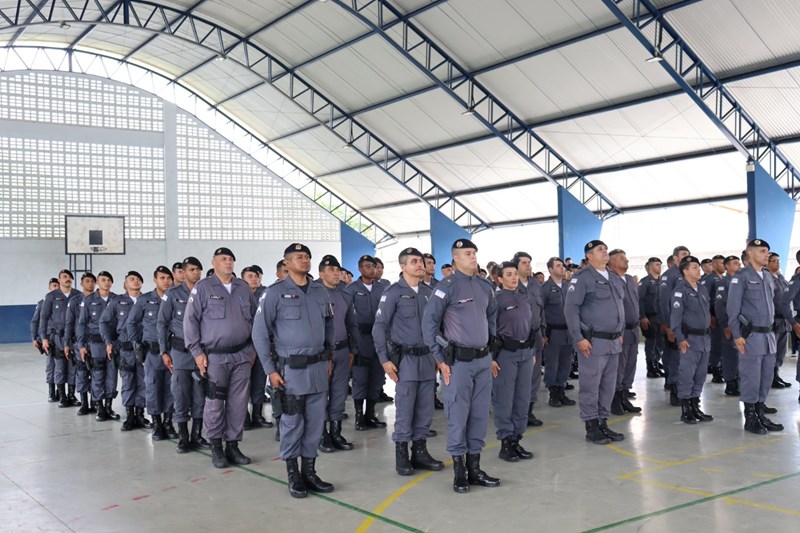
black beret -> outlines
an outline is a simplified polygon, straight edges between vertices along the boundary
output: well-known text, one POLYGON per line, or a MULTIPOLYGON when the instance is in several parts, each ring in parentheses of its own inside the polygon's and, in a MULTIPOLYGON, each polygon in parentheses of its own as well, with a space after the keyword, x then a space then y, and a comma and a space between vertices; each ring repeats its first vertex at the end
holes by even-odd
POLYGON ((299 252, 305 252, 311 259, 312 255, 310 249, 306 245, 299 243, 291 243, 284 251, 284 258, 289 254, 299 252))
POLYGON ((723 260, 723 262, 725 258, 723 255, 717 254, 712 257, 712 261, 719 260, 723 260))
POLYGON ((255 264, 251 266, 252 270, 258 274, 258 275, 262 275, 264 274, 263 270, 259 265, 255 264))
POLYGON ((746 248, 762 247, 766 247, 769 251, 770 247, 770 246, 768 242, 762 239, 753 239, 748 242, 746 248))
POLYGON ((102 271, 98 273, 98 278, 101 277, 106 277, 113 283, 114 281, 113 276, 107 271, 102 271))
POLYGON ((210 277, 214 275, 215 271, 214 268, 210 268, 206 273, 206 277, 210 277))
POLYGON ((383 266, 384 264, 380 258, 376 257, 374 257, 374 258, 376 265, 380 264, 379 265, 383 266))
POLYGON ((258 274, 257 273, 253 268, 252 266, 247 266, 243 268, 240 275, 243 279, 245 273, 250 272, 254 273, 258 274))
POLYGON ((217 249, 216 249, 213 255, 213 257, 214 257, 222 255, 230 256, 234 261, 236 261, 236 257, 230 249, 226 247, 221 247, 217 249))
POLYGON ((603 241, 599 240, 592 240, 585 244, 584 249, 584 253, 588 252, 592 250, 596 247, 600 245, 606 246, 606 245, 603 241))
POLYGON ((59 280, 56 278, 50 278, 49 282, 47 283, 50 284, 55 283, 59 283, 59 280))
POLYGON ((424 254, 417 249, 412 247, 404 249, 399 253, 398 260, 400 260, 404 257, 409 256, 415 256, 419 257, 423 259, 428 256, 433 257, 431 254, 424 254))
POLYGON ((184 259, 182 263, 184 269, 187 265, 192 265, 198 267, 201 271, 203 268, 202 264, 196 257, 192 256, 189 256, 184 259))
POLYGON ((136 271, 131 270, 131 271, 128 272, 125 277, 133 276, 138 277, 141 282, 143 282, 143 278, 141 274, 136 271))
POLYGON ((172 266, 172 271, 183 269, 183 262, 175 262, 172 266))
POLYGON ((515 253, 512 259, 513 262, 518 263, 519 259, 524 257, 530 259, 528 260, 532 260, 532 256, 526 252, 522 251, 520 251, 515 253))
POLYGON ((359 258, 358 263, 359 267, 363 263, 368 262, 374 264, 372 265, 377 265, 376 259, 369 255, 363 255, 359 258))
POLYGON ((699 265, 701 264, 700 260, 697 257, 691 255, 684 257, 681 261, 679 266, 679 270, 682 271, 686 268, 692 263, 696 263, 699 265))
POLYGON ((338 260, 335 256, 329 254, 324 256, 323 257, 319 265, 319 269, 320 271, 329 266, 341 268, 341 266, 338 260))
POLYGON ((508 268, 512 268, 516 270, 517 268, 517 263, 513 261, 504 261, 499 265, 497 267, 501 275, 502 271, 508 268))
POLYGON ((740 257, 733 255, 731 255, 724 258, 724 264, 727 264, 733 261, 740 261, 740 257))
POLYGON ((59 278, 61 274, 65 274, 69 275, 70 278, 74 280, 74 274, 68 269, 62 269, 59 273, 59 278))
POLYGON ((658 263, 662 263, 662 261, 657 257, 651 257, 647 260, 647 264, 658 263))
POLYGON ((168 275, 171 279, 173 277, 172 272, 169 268, 163 265, 159 265, 155 270, 154 273, 154 277, 156 277, 159 273, 168 275))
POLYGON ((424 253, 422 254, 424 259, 429 259, 433 260, 434 263, 436 263, 436 259, 435 258, 431 253, 424 253))
POLYGON ((473 249, 476 251, 478 250, 477 246, 469 239, 459 239, 454 241, 450 249, 473 249))
POLYGON ((87 278, 89 278, 95 281, 96 281, 96 278, 94 274, 90 272, 84 272, 81 277, 81 281, 82 281, 87 278))
MULTIPOLYGON (((446 263, 441 266, 441 269, 448 268, 452 268, 452 265, 450 263, 446 263)), ((800 254, 800 250, 798 253, 800 254)))
POLYGON ((615 255, 622 254, 626 254, 626 252, 624 250, 620 249, 614 249, 610 251, 609 254, 610 257, 615 255))
POLYGON ((700 261, 701 266, 702 265, 709 264, 713 261, 711 260, 713 259, 705 258, 700 261))

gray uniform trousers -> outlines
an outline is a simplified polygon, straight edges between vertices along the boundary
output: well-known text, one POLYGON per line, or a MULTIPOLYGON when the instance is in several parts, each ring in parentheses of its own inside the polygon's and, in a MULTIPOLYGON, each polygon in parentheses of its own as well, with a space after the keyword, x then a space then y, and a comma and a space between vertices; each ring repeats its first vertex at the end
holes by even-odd
POLYGON ((51 384, 55 383, 54 377, 55 367, 55 362, 53 357, 49 355, 45 355, 45 361, 46 365, 45 369, 46 379, 46 383, 51 384))
POLYGON ((146 403, 146 389, 145 382, 144 365, 137 361, 133 351, 124 350, 120 350, 120 356, 119 371, 122 383, 121 386, 121 396, 123 407, 140 407, 144 408, 146 403))
MULTIPOLYGON (((504 349, 499 352, 497 359, 500 371, 497 377, 492 380, 492 399, 497 439, 501 440, 509 436, 522 435, 527 428, 527 421, 528 403, 530 396, 529 387, 531 383, 530 374, 533 369, 533 350, 529 348, 513 352, 504 349)), ((567 345, 569 360, 569 364, 567 368, 567 378, 571 364, 571 346, 567 345)), ((554 359, 558 354, 553 354, 554 359)))
POLYGON ((62 384, 75 385, 75 378, 76 368, 73 360, 67 360, 64 354, 64 347, 63 336, 58 335, 54 335, 56 346, 51 346, 50 351, 56 355, 51 358, 54 364, 53 373, 54 384, 62 384))
POLYGON ((776 332, 777 351, 776 354, 776 368, 780 368, 783 364, 787 350, 788 343, 788 332, 784 330, 785 321, 780 320, 781 325, 781 329, 776 332))
POLYGON ((333 372, 329 379, 328 403, 327 408, 327 420, 334 421, 340 421, 344 419, 345 404, 347 396, 350 371, 349 364, 349 347, 347 346, 335 351, 333 357, 333 372))
POLYGON ((171 375, 164 364, 161 355, 152 353, 148 351, 144 365, 144 369, 146 389, 146 405, 148 413, 152 415, 157 415, 174 412, 174 404, 173 395, 171 389, 171 375))
POLYGON ((396 442, 406 442, 427 439, 429 429, 432 422, 434 407, 431 397, 434 393, 434 380, 413 381, 401 379, 396 383, 394 401, 396 410, 394 430, 392 440, 396 442))
MULTIPOLYGON (((371 357, 364 357, 357 355, 356 360, 352 368, 352 373, 353 381, 352 392, 354 400, 378 400, 382 390, 385 373, 377 355, 372 347, 371 357)), ((373 341, 372 336, 367 336, 363 334, 360 336, 371 344, 373 341)), ((359 348, 360 354, 364 352, 360 343, 359 348)))
POLYGON ((174 402, 175 422, 187 422, 191 419, 202 419, 206 399, 205 394, 200 384, 193 378, 192 373, 196 367, 194 360, 189 353, 171 348, 170 353, 173 363, 173 372, 171 380, 171 391, 174 402))
POLYGON ((709 359, 708 363, 710 366, 715 368, 721 366, 722 350, 722 346, 724 338, 723 326, 718 324, 716 328, 711 328, 710 335, 711 349, 709 355, 709 359))
POLYGON ((619 355, 616 386, 616 390, 621 391, 626 391, 631 388, 635 377, 636 367, 638 360, 638 328, 625 329, 622 350, 619 355))
POLYGON ((93 361, 93 368, 91 372, 92 384, 92 398, 96 401, 103 399, 113 399, 117 396, 118 375, 116 362, 107 358, 106 345, 102 342, 91 342, 89 346, 91 352, 86 355, 92 357, 93 361))
POLYGON ((675 344, 669 342, 669 341, 664 334, 664 349, 662 355, 662 360, 666 373, 665 383, 669 385, 677 385, 678 381, 679 363, 679 353, 675 344))
POLYGON ((739 368, 739 354, 733 342, 733 339, 725 339, 723 334, 721 349, 722 351, 721 363, 723 378, 725 382, 731 382, 737 379, 739 368))
POLYGON ((225 354, 215 353, 207 354, 208 364, 206 375, 209 381, 215 383, 217 387, 227 388, 227 395, 225 399, 216 399, 206 398, 203 416, 207 439, 222 439, 226 441, 242 441, 245 414, 250 393, 249 391, 252 354, 241 351, 235 353, 225 354))
MULTIPOLYGON (((536 357, 536 361, 533 365, 531 380, 530 398, 530 402, 535 404, 538 400, 538 393, 541 386, 542 378, 542 371, 544 355, 544 346, 543 339, 540 333, 537 332, 534 347, 534 353, 536 357)), ((566 378, 563 383, 566 383, 566 378)))
POLYGON ((287 414, 285 408, 280 420, 280 459, 285 460, 299 457, 310 458, 318 457, 317 450, 325 424, 328 399, 328 374, 328 362, 324 361, 309 365, 302 369, 293 369, 286 365, 283 372, 286 394, 303 398, 305 403, 303 414, 287 414))
POLYGON ((579 352, 578 356, 579 366, 579 416, 583 422, 600 418, 605 419, 609 417, 610 407, 616 388, 619 354, 598 354, 593 351, 588 358, 579 352))
POLYGON ((773 380, 776 354, 759 354, 749 353, 746 348, 746 354, 739 354, 740 384, 740 401, 744 403, 752 403, 765 402, 773 380))
MULTIPOLYGON (((544 360, 544 382, 546 387, 558 386, 560 387, 564 386, 568 379, 572 364, 573 356, 573 347, 566 329, 561 330, 551 329, 548 344, 544 347, 542 352, 544 360)), ((537 363, 540 369, 542 363, 537 359, 537 363)))
MULTIPOLYGON (((652 336, 645 336, 644 345, 645 343, 645 352, 646 362, 648 366, 655 366, 661 359, 664 348, 664 336, 659 332, 652 336)), ((655 328, 657 332, 660 326, 650 319, 650 329, 655 328)))
POLYGON ((447 450, 451 455, 458 456, 466 453, 479 454, 483 448, 488 424, 492 385, 491 364, 492 358, 487 356, 467 362, 463 361, 455 361, 451 368, 450 385, 443 385, 442 396, 448 421, 447 442, 447 450))
POLYGON ((257 358, 251 369, 250 378, 250 404, 263 404, 266 399, 266 383, 267 377, 264 368, 260 361, 257 358))
POLYGON ((706 378, 708 365, 710 356, 709 352, 701 348, 696 349, 695 346, 702 347, 704 343, 700 337, 696 335, 689 335, 687 339, 690 346, 685 354, 679 354, 680 359, 679 364, 678 393, 679 399, 700 398, 706 378))
MULTIPOLYGON (((76 343, 73 347, 72 351, 74 359, 75 373, 75 380, 76 392, 80 394, 83 393, 89 393, 91 390, 91 374, 86 365, 81 360, 80 351, 79 347, 76 343)), ((92 357, 88 349, 87 349, 86 357, 92 357)))

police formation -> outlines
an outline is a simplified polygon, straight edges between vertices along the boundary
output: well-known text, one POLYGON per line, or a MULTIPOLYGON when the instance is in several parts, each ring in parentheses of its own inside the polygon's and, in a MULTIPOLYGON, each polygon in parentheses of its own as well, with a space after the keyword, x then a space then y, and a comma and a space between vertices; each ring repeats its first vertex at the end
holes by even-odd
POLYGON ((670 404, 681 407, 680 420, 690 425, 714 420, 699 407, 707 373, 744 404, 745 430, 759 435, 784 429, 766 416, 777 411, 765 404, 770 389, 790 387, 777 374, 786 353, 788 333, 800 334, 800 273, 787 282, 780 273, 779 258, 764 240, 751 240, 742 255, 700 261, 683 246, 676 247, 663 274, 659 258, 648 259, 646 276, 638 282, 629 274, 626 253, 596 240, 586 243, 581 265, 555 257, 546 261, 550 279, 532 271, 530 254, 518 251, 510 261, 488 264, 489 274, 478 267, 476 245, 464 238, 452 243, 452 264, 442 265, 442 281, 435 279, 435 257, 410 247, 399 253, 400 279, 392 284, 382 279, 383 265, 377 257, 361 256, 357 280, 331 254, 321 258, 316 279, 310 275, 313 255, 307 245, 292 243, 276 266, 276 283, 262 286, 263 269, 253 264, 234 275, 235 256, 228 247, 215 250, 210 271, 202 280, 203 264, 195 257, 153 271, 154 290, 142 294, 143 275, 128 271, 120 295, 110 292, 115 278, 108 272, 82 274, 79 291, 69 270, 50 280, 48 295, 38 304, 30 327, 34 345, 46 358, 49 400, 64 408, 79 405, 78 415, 94 414, 98 422, 121 419, 112 406, 120 388, 125 417, 121 429, 151 428, 153 441, 177 440, 176 453, 210 449, 215 468, 251 463, 239 447, 245 429, 274 427, 264 416, 263 404, 270 401, 291 497, 335 490, 316 473, 316 455, 355 448, 341 433, 348 391, 352 386, 356 431, 387 427, 375 412, 387 377, 395 383, 395 471, 402 476, 446 467, 427 450, 434 410, 443 406, 447 420, 447 450, 452 457, 455 493, 469 493, 470 486, 497 487, 501 482, 480 467, 491 412, 500 444, 499 458, 512 463, 534 458, 521 444, 526 427, 543 425, 533 413, 543 377, 551 408, 577 405, 565 392, 575 388, 568 380, 578 378, 577 406, 589 443, 606 444, 626 438, 608 426, 609 416, 643 411, 632 403, 640 331, 644 337, 648 379, 664 377, 670 404))

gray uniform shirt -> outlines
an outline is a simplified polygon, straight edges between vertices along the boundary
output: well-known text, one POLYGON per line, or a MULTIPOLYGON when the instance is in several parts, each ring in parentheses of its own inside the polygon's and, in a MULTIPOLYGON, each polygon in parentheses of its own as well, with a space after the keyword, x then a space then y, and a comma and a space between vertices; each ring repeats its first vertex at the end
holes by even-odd
POLYGON ((44 300, 43 299, 38 302, 36 306, 35 311, 30 324, 30 328, 31 336, 32 340, 40 340, 39 331, 40 316, 42 305, 44 300))
POLYGON ((751 264, 737 273, 731 280, 726 307, 728 318, 728 323, 734 339, 742 337, 740 314, 754 326, 771 328, 768 333, 759 333, 753 332, 746 340, 748 353, 758 353, 767 354, 776 352, 777 346, 775 333, 771 330, 774 319, 774 280, 772 276, 765 268, 762 272, 763 277, 756 272, 751 264))
POLYGON ((728 317, 726 308, 727 304, 727 297, 732 277, 725 274, 717 284, 714 296, 713 294, 715 315, 720 326, 724 328, 728 327, 728 317))
POLYGON ((542 286, 541 290, 544 307, 544 313, 546 324, 551 325, 562 326, 566 324, 564 313, 564 302, 566 291, 566 283, 562 281, 561 285, 557 284, 550 277, 542 286))
POLYGON ((518 286, 518 290, 530 298, 533 311, 532 322, 532 327, 537 330, 546 325, 542 287, 538 280, 534 277, 527 278, 527 287, 521 278, 518 286))
POLYGON ((707 330, 710 326, 711 321, 710 306, 710 299, 705 286, 698 283, 696 290, 687 282, 682 280, 674 287, 671 304, 670 326, 674 333, 678 343, 688 340, 692 349, 706 351, 710 351, 710 336, 706 334, 684 333, 682 325, 685 325, 696 330, 707 330))
MULTIPOLYGON (((496 317, 496 335, 507 337, 520 341, 524 341, 537 332, 532 319, 534 307, 527 295, 517 290, 512 291, 504 289, 496 293, 497 312, 496 317)), ((563 319, 563 306, 562 308, 562 321, 563 319)))
POLYGON ((658 315, 657 308, 657 301, 659 286, 659 280, 649 275, 647 275, 639 281, 638 289, 639 315, 640 318, 647 318, 653 322, 657 322, 658 315))
POLYGON ((658 300, 658 322, 661 324, 669 324, 671 312, 670 308, 671 304, 671 297, 675 286, 682 277, 677 266, 673 264, 661 277, 661 281, 659 285, 658 300))
POLYGON ((79 291, 73 289, 66 295, 58 288, 47 294, 43 301, 39 319, 39 337, 43 339, 47 338, 49 333, 54 332, 59 332, 65 328, 67 307, 69 299, 76 295, 82 295, 79 291))
POLYGON ((717 271, 712 271, 711 273, 700 280, 699 284, 705 287, 711 300, 710 307, 710 311, 711 315, 716 317, 715 300, 714 302, 717 286, 721 283, 722 277, 715 272, 717 271))
POLYGON ((94 293, 84 298, 80 305, 80 313, 76 329, 77 345, 88 348, 90 343, 89 338, 90 335, 100 335, 100 320, 109 302, 118 295, 111 292, 105 300, 100 296, 99 291, 95 291, 94 293))
POLYGON ((786 289, 781 298, 781 303, 780 308, 785 319, 793 326, 797 323, 797 315, 800 310, 800 274, 796 274, 790 280, 786 289))
MULTIPOLYGON (((571 338, 577 348, 577 343, 584 339, 582 325, 599 332, 623 334, 624 330, 624 311, 623 302, 624 294, 620 283, 612 283, 611 278, 614 274, 607 271, 610 279, 607 279, 590 265, 577 273, 570 282, 565 301, 565 316, 571 338)), ((613 340, 594 338, 590 340, 593 354, 615 354, 621 352, 622 344, 619 339, 613 340)))
POLYGON ((165 294, 165 298, 159 308, 157 324, 157 337, 161 353, 169 353, 168 347, 169 343, 170 335, 183 341, 184 339, 183 321, 187 303, 191 293, 185 283, 171 288, 165 294))
POLYGON ((334 331, 334 338, 336 343, 345 341, 349 341, 350 353, 358 354, 357 346, 358 332, 355 312, 351 295, 345 291, 346 285, 342 282, 332 289, 325 286, 320 280, 314 283, 316 283, 322 286, 326 289, 333 313, 334 331))
POLYGON ((159 296, 156 290, 140 295, 133 308, 131 316, 128 320, 127 325, 128 336, 132 341, 139 342, 158 342, 157 327, 160 306, 163 302, 163 298, 159 296))
MULTIPOLYGON (((124 342, 131 341, 126 328, 128 320, 130 316, 135 302, 126 292, 111 299, 103 312, 99 322, 100 333, 106 345, 111 344, 115 341, 124 342)), ((137 299, 143 297, 140 295, 137 299)))

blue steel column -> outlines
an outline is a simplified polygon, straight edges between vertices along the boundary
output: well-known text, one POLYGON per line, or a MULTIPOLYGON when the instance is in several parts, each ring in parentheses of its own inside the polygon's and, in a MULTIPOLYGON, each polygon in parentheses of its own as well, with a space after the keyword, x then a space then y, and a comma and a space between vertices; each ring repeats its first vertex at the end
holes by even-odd
POLYGON ((562 186, 557 189, 558 215, 559 255, 562 259, 570 256, 574 262, 579 262, 584 256, 583 248, 586 243, 600 237, 603 221, 599 219, 577 199, 566 191, 562 186))
POLYGON ((788 265, 788 257, 795 212, 795 203, 760 164, 751 161, 747 163, 748 239, 760 238, 766 240, 771 246, 771 250, 777 252, 782 259, 784 265, 788 265))
POLYGON ((341 256, 340 260, 342 267, 351 271, 356 278, 358 275, 358 259, 363 255, 367 255, 374 256, 376 251, 375 244, 342 221, 340 230, 341 248, 341 256))
POLYGON ((439 212, 437 209, 430 208, 430 226, 431 252, 437 260, 437 277, 439 277, 438 272, 442 264, 448 263, 452 263, 451 247, 454 241, 458 239, 470 239, 470 234, 458 225, 453 222, 439 212))

